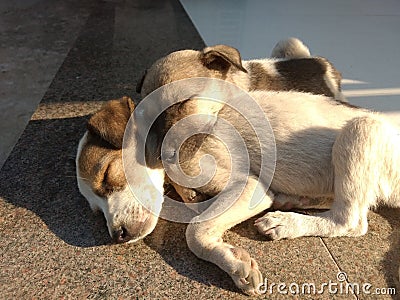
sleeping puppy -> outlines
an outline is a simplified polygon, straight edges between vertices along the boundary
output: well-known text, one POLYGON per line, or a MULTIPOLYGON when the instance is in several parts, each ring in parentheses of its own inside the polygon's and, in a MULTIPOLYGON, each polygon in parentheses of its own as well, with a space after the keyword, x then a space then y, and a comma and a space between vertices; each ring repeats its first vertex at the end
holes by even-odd
MULTIPOLYGON (((214 101, 207 101, 196 95, 165 110, 164 122, 160 121, 152 131, 160 136, 159 141, 163 141, 163 135, 174 125, 179 126, 178 121, 188 117, 187 112, 201 111, 204 116, 208 106, 209 116, 204 125, 212 130, 195 152, 188 153, 189 146, 183 152, 172 142, 163 145, 165 153, 160 154, 169 169, 179 164, 185 174, 196 177, 201 172, 200 165, 202 157, 212 156, 217 164, 215 174, 206 185, 197 188, 200 192, 216 196, 215 200, 206 211, 193 219, 186 229, 186 237, 189 248, 198 257, 215 264, 230 275, 237 287, 249 294, 258 294, 257 288, 263 281, 256 261, 244 250, 224 242, 223 235, 228 229, 258 214, 271 207, 274 195, 271 191, 297 196, 334 198, 330 211, 311 215, 305 215, 292 212, 271 212, 255 221, 255 225, 261 233, 274 239, 295 238, 305 236, 335 237, 340 236, 359 236, 365 234, 368 227, 367 218, 368 208, 383 204, 400 207, 400 131, 383 117, 376 113, 343 105, 325 96, 294 92, 253 91, 248 93, 265 114, 273 131, 273 135, 267 135, 269 128, 260 118, 253 119, 250 127, 240 113, 230 106, 234 100, 236 107, 249 107, 248 98, 234 97, 227 99, 229 105, 218 103, 218 110, 214 101), (270 179, 260 173, 263 165, 257 153, 268 152, 276 141, 276 164, 269 190, 265 190, 270 179), (233 159, 229 150, 240 148, 240 139, 226 133, 226 121, 236 128, 248 149, 247 153, 233 159), (246 160, 246 155, 250 155, 250 168, 249 173, 235 174, 235 184, 226 188, 232 168, 246 160), (265 132, 266 139, 260 141, 250 128, 265 132), (233 195, 238 195, 234 203, 227 203, 233 195), (176 154, 186 156, 182 162, 176 154), (227 143, 232 146, 227 150, 227 143), (215 216, 215 211, 221 212, 215 216)), ((162 102, 168 102, 173 95, 168 93, 168 97, 152 104, 162 106, 162 102)), ((159 145, 154 145, 155 149, 161 149, 159 145)))
MULTIPOLYGON (((79 143, 76 161, 77 179, 79 189, 89 203, 92 211, 100 211, 104 214, 110 236, 118 243, 138 240, 152 232, 156 225, 158 219, 156 215, 150 212, 139 203, 127 184, 123 167, 122 154, 123 137, 127 123, 134 109, 134 103, 128 96, 120 99, 109 101, 96 113, 90 119, 87 125, 87 131, 82 138, 79 143)), ((158 205, 153 211, 160 212, 163 199, 164 170, 160 169, 150 169, 140 164, 136 164, 135 168, 137 175, 134 180, 142 192, 142 200, 152 200, 158 205)))
MULTIPOLYGON (((141 94, 143 98, 161 86, 179 80, 195 77, 210 77, 225 80, 234 84, 246 91, 259 90, 289 91, 293 90, 328 96, 340 102, 347 102, 341 91, 341 75, 327 59, 320 57, 312 57, 308 48, 298 38, 290 38, 278 42, 272 51, 271 58, 243 61, 238 50, 226 45, 219 45, 207 47, 200 51, 190 50, 176 51, 156 61, 146 72, 137 86, 137 92, 141 94)), ((295 207, 309 208, 309 203, 312 199, 300 200, 280 193, 274 203, 274 207, 290 209, 295 207)), ((205 200, 208 196, 198 192, 193 189, 189 189, 170 181, 171 184, 184 202, 192 203, 205 200)), ((327 205, 317 206, 324 209, 330 203, 327 198, 327 205)), ((310 206, 314 207, 316 203, 310 206)))

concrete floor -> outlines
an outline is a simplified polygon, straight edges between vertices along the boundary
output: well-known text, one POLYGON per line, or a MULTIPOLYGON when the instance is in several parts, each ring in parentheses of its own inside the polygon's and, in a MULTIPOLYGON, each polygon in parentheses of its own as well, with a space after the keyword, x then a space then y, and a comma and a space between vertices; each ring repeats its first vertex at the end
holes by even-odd
POLYGON ((35 0, 15 1, 5 0, 0 2, 0 108, 0 130, 1 134, 0 151, 0 167, 1 167, 39 104, 60 66, 71 48, 87 18, 89 13, 88 6, 81 4, 77 7, 73 1, 41 1, 35 0))
MULTIPOLYGON (((186 48, 202 48, 208 41, 187 1, 182 1, 202 35, 198 33, 180 4, 176 0, 136 1, 78 1, 22 0, 0 2, 0 103, 1 161, 5 161, 0 173, 0 270, 1 299, 54 298, 126 299, 248 299, 235 288, 228 276, 215 266, 198 259, 189 251, 184 240, 184 225, 161 221, 154 232, 142 242, 128 245, 111 245, 103 218, 93 215, 76 186, 74 159, 78 141, 84 130, 88 114, 95 112, 105 100, 127 95, 137 98, 135 86, 143 71, 156 59, 174 50, 186 48)), ((382 209, 369 214, 369 233, 361 238, 304 238, 288 241, 269 242, 264 240, 253 227, 251 220, 236 227, 226 234, 227 241, 247 249, 257 260, 264 275, 270 284, 313 283, 318 287, 326 282, 341 283, 336 274, 344 271, 347 275, 347 283, 370 284, 373 295, 362 294, 353 295, 325 290, 322 295, 284 295, 275 290, 264 297, 276 299, 398 299, 397 296, 377 295, 378 288, 398 288, 400 230, 399 209, 382 209)), ((307 35, 307 42, 314 52, 328 57, 343 71, 341 57, 323 43, 311 39, 317 29, 307 35)), ((369 80, 355 63, 351 73, 344 72, 345 78, 378 83, 368 89, 398 88, 396 79, 384 86, 379 84, 379 74, 369 80)), ((394 5, 385 11, 383 3, 379 11, 397 25, 399 12, 394 5)), ((392 60, 391 77, 398 78, 397 60, 392 60)), ((273 45, 277 40, 276 35, 267 35, 264 39, 273 45)), ((265 46, 262 50, 267 55, 272 47, 265 46)), ((362 3, 354 2, 355 7, 362 7, 362 3)), ((254 23, 260 16, 254 13, 254 23)), ((369 63, 355 56, 363 64, 369 63)), ((220 42, 224 42, 223 36, 218 36, 220 42)), ((219 12, 207 2, 215 13, 219 12)), ((238 4, 250 1, 233 1, 238 4)), ((362 85, 353 88, 363 89, 362 85)))

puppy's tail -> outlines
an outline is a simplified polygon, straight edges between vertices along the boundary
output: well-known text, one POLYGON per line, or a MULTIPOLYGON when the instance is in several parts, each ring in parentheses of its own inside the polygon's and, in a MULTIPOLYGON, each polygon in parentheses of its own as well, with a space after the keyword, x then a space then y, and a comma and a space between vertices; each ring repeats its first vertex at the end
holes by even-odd
POLYGON ((279 41, 273 49, 271 54, 271 58, 283 58, 287 59, 294 58, 306 58, 311 56, 309 49, 301 40, 292 37, 284 40, 279 41))

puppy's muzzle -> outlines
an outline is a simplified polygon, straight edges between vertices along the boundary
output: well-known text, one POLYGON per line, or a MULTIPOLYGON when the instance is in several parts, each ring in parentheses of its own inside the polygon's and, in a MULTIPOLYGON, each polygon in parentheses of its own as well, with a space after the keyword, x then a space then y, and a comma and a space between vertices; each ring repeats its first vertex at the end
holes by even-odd
POLYGON ((112 234, 112 238, 115 243, 123 243, 128 241, 132 238, 131 237, 129 233, 125 227, 121 227, 118 229, 114 230, 112 234))
POLYGON ((147 226, 147 219, 146 221, 140 222, 133 222, 135 223, 128 225, 130 226, 124 225, 122 225, 114 228, 112 232, 112 238, 115 243, 119 243, 132 242, 136 241, 141 238, 142 234, 142 233, 147 226))

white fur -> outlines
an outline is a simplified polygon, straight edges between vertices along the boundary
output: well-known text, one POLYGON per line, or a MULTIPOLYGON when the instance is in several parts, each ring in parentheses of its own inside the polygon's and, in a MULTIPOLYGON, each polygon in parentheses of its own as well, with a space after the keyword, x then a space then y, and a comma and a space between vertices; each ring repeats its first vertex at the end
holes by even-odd
POLYGON ((281 61, 285 59, 276 59, 270 58, 266 58, 264 59, 257 59, 246 61, 242 61, 244 67, 247 68, 249 64, 253 63, 257 63, 261 64, 263 68, 265 73, 272 77, 277 78, 281 77, 281 75, 277 70, 275 64, 277 61, 281 61))
POLYGON ((310 57, 311 55, 308 47, 304 45, 304 43, 300 40, 296 38, 290 38, 283 40, 279 41, 273 49, 271 55, 272 58, 303 58, 310 57))
POLYGON ((94 193, 90 187, 89 184, 86 183, 85 179, 81 177, 79 165, 79 158, 81 154, 83 148, 87 141, 87 131, 80 140, 78 146, 76 160, 76 166, 77 182, 79 190, 85 197, 89 203, 90 207, 94 212, 98 210, 105 211, 106 211, 106 207, 105 200, 94 193))
POLYGON ((325 75, 324 76, 324 80, 329 89, 333 92, 334 96, 334 99, 337 100, 344 102, 347 102, 347 100, 343 94, 340 90, 340 88, 337 83, 333 78, 335 78, 334 74, 333 73, 332 66, 328 64, 327 65, 327 71, 325 75))

